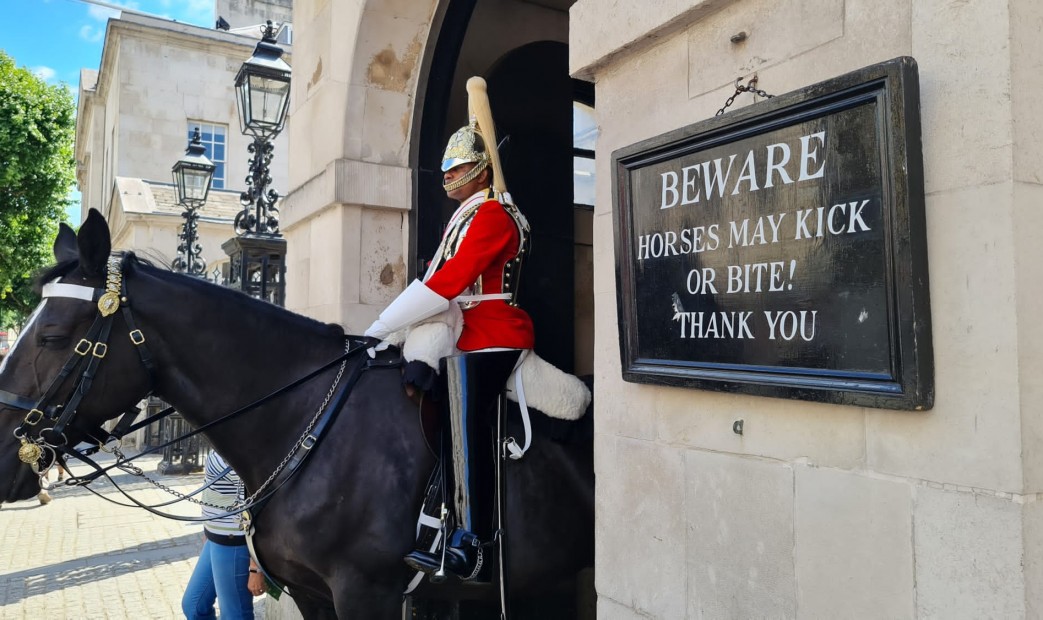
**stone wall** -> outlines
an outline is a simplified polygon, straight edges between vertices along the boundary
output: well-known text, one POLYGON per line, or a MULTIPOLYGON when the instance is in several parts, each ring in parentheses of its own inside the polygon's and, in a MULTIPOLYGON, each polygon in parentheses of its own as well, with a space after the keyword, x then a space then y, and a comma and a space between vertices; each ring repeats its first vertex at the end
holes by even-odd
POLYGON ((300 34, 295 51, 296 62, 291 107, 290 182, 293 190, 284 202, 283 230, 288 242, 287 307, 321 320, 340 323, 353 333, 360 333, 405 285, 407 276, 408 214, 412 201, 412 172, 408 164, 413 107, 420 64, 436 1, 425 0, 411 3, 381 2, 368 3, 303 1, 295 4, 295 26, 300 34))
MULTIPOLYGON (((241 64, 251 55, 258 39, 130 13, 109 22, 99 71, 86 72, 81 79, 79 116, 76 133, 82 218, 90 208, 99 209, 109 220, 120 247, 152 252, 167 263, 174 255, 181 224, 180 211, 174 214, 137 211, 135 216, 124 218, 117 211, 134 199, 115 195, 118 178, 150 183, 172 184, 171 168, 185 153, 189 126, 200 121, 226 127, 225 190, 237 194, 246 188, 250 139, 240 132, 234 81, 241 64), (169 228, 174 235, 152 233, 169 228)), ((214 190, 208 207, 203 207, 200 227, 205 259, 212 269, 227 258, 219 244, 232 236, 227 196, 218 201, 214 190), (206 222, 218 202, 222 204, 220 227, 206 222)), ((288 188, 287 130, 274 140, 275 151, 271 166, 272 187, 284 194, 288 188)), ((148 191, 131 193, 141 199, 148 191)), ((284 57, 292 63, 289 52, 284 57)))
MULTIPOLYGON (((1007 618, 1039 616, 1041 438, 1040 326, 1030 309, 1040 298, 1040 245, 1031 240, 1040 220, 1040 116, 1029 111, 1043 88, 1040 74, 1042 10, 1032 1, 701 0, 661 0, 649 6, 601 0, 579 0, 571 9, 571 71, 595 82, 599 127, 595 229, 597 556, 598 617, 1007 618), (777 95, 903 54, 919 63, 936 385, 936 407, 927 413, 898 412, 623 383, 620 377, 610 156, 614 150, 712 116, 734 90, 735 77, 759 75, 758 87, 777 95), (733 434, 732 421, 745 419, 744 435, 733 434), (744 31, 745 42, 729 40, 744 31)), ((734 105, 750 104, 752 96, 743 94, 734 105)))

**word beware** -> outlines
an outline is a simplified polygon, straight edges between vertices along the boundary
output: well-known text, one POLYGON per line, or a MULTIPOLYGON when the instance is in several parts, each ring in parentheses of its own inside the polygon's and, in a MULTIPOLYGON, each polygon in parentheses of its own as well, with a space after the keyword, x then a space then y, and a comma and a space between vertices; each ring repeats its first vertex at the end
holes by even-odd
MULTIPOLYGON (((781 142, 768 145, 763 149, 752 149, 747 151, 740 171, 731 186, 730 196, 738 195, 741 189, 751 192, 774 187, 776 183, 787 184, 824 177, 825 160, 819 161, 819 148, 826 146, 826 131, 820 131, 799 138, 799 156, 791 167, 792 148, 788 142, 781 142)), ((660 209, 668 209, 676 206, 693 204, 716 197, 723 198, 738 154, 730 154, 727 159, 717 158, 682 167, 679 171, 669 171, 660 173, 662 185, 660 209)))

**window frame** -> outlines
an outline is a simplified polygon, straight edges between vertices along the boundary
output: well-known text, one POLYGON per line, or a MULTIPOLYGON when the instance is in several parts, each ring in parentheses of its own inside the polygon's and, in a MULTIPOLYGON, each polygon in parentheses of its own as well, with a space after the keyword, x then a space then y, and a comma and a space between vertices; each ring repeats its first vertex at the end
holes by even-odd
POLYGON ((227 189, 227 174, 228 128, 227 124, 204 121, 187 120, 187 136, 190 141, 195 128, 199 129, 201 137, 201 142, 206 150, 205 155, 215 166, 211 189, 227 189), (224 146, 222 159, 215 157, 214 151, 217 144, 224 146), (215 138, 219 129, 224 141, 218 142, 215 138), (209 134, 211 140, 206 140, 203 136, 209 134))

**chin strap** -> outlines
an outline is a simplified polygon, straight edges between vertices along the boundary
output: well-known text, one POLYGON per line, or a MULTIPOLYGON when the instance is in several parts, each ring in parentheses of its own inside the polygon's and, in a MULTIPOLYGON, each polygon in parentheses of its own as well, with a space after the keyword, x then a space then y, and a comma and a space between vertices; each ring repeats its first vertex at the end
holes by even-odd
POLYGON ((464 186, 475 179, 488 167, 489 161, 486 159, 480 161, 467 173, 455 181, 443 185, 444 191, 449 192, 454 191, 464 186))

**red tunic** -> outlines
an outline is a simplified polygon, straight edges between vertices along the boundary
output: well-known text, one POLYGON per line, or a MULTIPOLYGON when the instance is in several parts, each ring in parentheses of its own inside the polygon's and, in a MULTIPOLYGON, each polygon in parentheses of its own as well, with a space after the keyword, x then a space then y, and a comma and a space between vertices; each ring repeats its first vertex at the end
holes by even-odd
MULTIPOLYGON (((505 264, 516 256, 519 248, 519 233, 515 222, 497 200, 487 200, 478 208, 454 256, 447 261, 424 282, 434 292, 450 300, 460 295, 482 277, 482 294, 502 293, 502 278, 505 264)), ((523 310, 499 299, 482 301, 473 308, 463 310, 464 327, 456 346, 464 352, 494 347, 532 349, 534 344, 534 333, 531 317, 523 310)))

